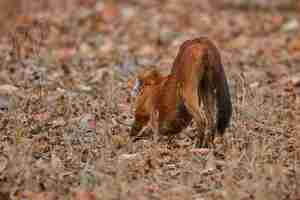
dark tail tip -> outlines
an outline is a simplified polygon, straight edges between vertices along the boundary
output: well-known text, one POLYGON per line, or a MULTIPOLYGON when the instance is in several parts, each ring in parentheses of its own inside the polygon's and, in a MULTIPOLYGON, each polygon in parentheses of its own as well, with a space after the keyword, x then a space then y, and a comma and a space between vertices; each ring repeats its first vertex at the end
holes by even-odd
POLYGON ((232 105, 231 100, 228 83, 226 79, 226 77, 225 76, 222 82, 221 80, 222 84, 217 88, 217 106, 218 110, 217 115, 217 130, 220 135, 223 135, 225 131, 225 129, 229 126, 231 117, 232 115, 232 105))

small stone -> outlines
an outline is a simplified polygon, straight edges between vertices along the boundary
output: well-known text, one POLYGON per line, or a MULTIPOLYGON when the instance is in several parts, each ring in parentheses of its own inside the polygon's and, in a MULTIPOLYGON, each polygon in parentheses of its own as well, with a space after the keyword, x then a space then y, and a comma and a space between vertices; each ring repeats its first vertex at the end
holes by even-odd
POLYGON ((3 112, 8 110, 9 104, 9 98, 5 96, 0 96, 0 112, 3 112))
POLYGON ((136 153, 132 154, 123 154, 119 156, 119 161, 130 160, 136 159, 136 158, 140 157, 140 154, 136 153))
POLYGON ((251 89, 252 88, 257 88, 259 86, 259 82, 254 82, 249 85, 251 89))
POLYGON ((300 86, 300 75, 296 76, 295 76, 290 79, 293 85, 293 86, 298 87, 300 86))
POLYGON ((291 20, 290 20, 286 23, 282 25, 281 30, 284 32, 288 32, 295 31, 299 29, 299 23, 297 19, 293 19, 291 20))
POLYGON ((88 92, 92 90, 92 87, 85 85, 81 84, 77 86, 78 89, 82 91, 88 92))

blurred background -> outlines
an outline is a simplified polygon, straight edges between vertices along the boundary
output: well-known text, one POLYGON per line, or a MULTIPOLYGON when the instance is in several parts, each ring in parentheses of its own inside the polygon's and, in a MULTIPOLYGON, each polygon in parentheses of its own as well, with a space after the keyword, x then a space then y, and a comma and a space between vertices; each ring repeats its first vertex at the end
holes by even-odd
MULTIPOLYGON (((11 36, 20 32, 29 32, 33 27, 43 30, 44 34, 43 43, 47 44, 48 52, 54 53, 56 57, 63 56, 55 54, 58 47, 74 47, 66 49, 66 54, 71 54, 80 49, 89 53, 91 58, 94 54, 109 53, 113 52, 123 54, 129 52, 135 54, 150 54, 156 51, 160 51, 162 46, 172 44, 169 42, 174 42, 175 46, 186 38, 201 35, 207 35, 221 45, 228 45, 246 42, 247 36, 251 35, 260 39, 279 30, 282 34, 278 37, 284 37, 285 42, 289 42, 297 37, 299 22, 298 23, 299 2, 295 0, 216 0, 196 2, 188 0, 182 1, 145 1, 127 0, 123 1, 109 0, 68 0, 64 1, 54 0, 37 0, 28 2, 23 0, 1 0, 0 5, 0 26, 1 36, 11 36), (145 45, 140 45, 140 40, 143 40, 145 45)), ((294 41, 288 49, 298 49, 298 44, 294 41)), ((31 52, 19 48, 25 54, 31 52)), ((39 51, 43 51, 43 47, 39 46, 39 51)), ((155 61, 161 61, 160 58, 154 58, 155 61)), ((162 54, 154 53, 156 57, 162 54)), ((265 38, 263 43, 270 39, 265 38)))

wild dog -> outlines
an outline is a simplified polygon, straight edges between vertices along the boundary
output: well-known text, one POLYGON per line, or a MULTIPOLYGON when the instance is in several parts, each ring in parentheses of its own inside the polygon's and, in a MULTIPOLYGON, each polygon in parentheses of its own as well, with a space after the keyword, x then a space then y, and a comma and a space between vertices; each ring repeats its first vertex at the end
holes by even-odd
POLYGON ((232 106, 230 92, 227 80, 221 60, 220 53, 214 44, 206 37, 202 37, 191 40, 187 40, 181 45, 178 53, 173 63, 171 72, 168 76, 164 76, 156 69, 147 70, 139 74, 136 78, 132 93, 136 97, 135 108, 135 119, 131 127, 130 136, 135 137, 150 120, 151 124, 156 124, 156 131, 162 135, 167 135, 176 134, 189 125, 193 118, 197 124, 198 138, 198 146, 203 146, 205 140, 206 146, 210 142, 214 142, 215 133, 222 140, 225 130, 229 125, 232 113, 232 106), (203 134, 207 128, 211 131, 210 135, 206 140, 203 134), (214 124, 214 117, 217 119, 214 124), (214 111, 216 106, 217 112, 214 111))

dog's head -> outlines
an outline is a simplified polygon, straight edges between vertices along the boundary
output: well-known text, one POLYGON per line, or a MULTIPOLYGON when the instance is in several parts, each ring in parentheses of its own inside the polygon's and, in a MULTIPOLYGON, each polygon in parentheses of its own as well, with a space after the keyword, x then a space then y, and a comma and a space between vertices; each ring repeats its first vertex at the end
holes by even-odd
POLYGON ((148 69, 138 74, 134 81, 131 94, 134 97, 136 97, 141 91, 145 86, 155 85, 160 83, 162 76, 158 70, 154 69, 148 69))

